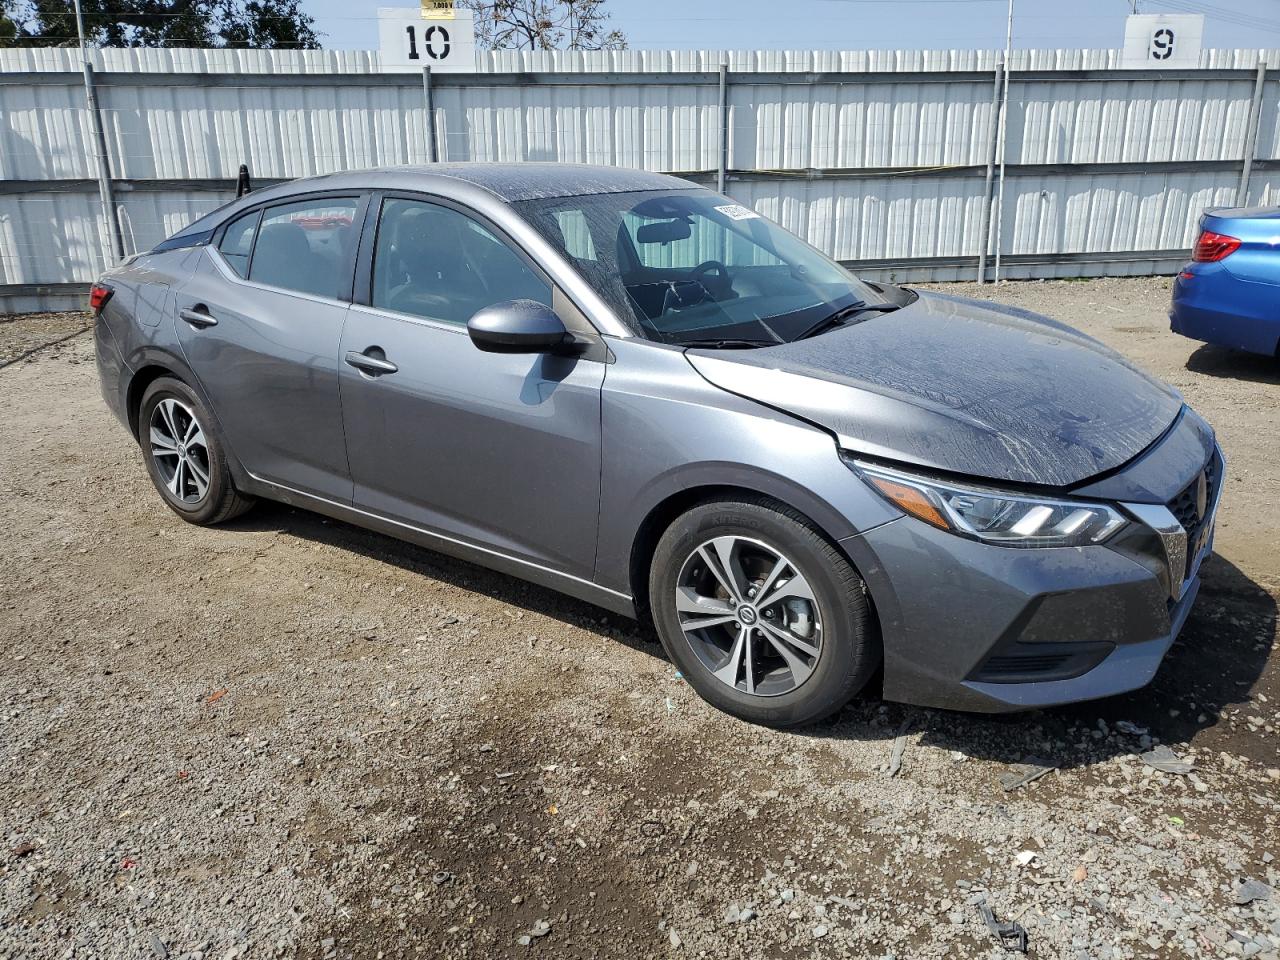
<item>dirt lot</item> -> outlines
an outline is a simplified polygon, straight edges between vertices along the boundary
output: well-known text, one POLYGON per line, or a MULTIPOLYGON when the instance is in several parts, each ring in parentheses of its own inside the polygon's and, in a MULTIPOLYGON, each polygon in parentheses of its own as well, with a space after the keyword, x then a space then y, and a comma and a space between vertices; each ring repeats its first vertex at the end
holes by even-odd
MULTIPOLYGON (((860 700, 822 728, 786 734, 749 727, 703 705, 636 625, 573 600, 305 513, 268 504, 217 531, 186 526, 150 488, 137 450, 99 400, 89 337, 77 336, 0 369, 0 818, 0 957, 699 957, 961 957, 1005 955, 984 924, 978 902, 1026 928, 1035 958, 1278 956, 1280 893, 1237 906, 1238 877, 1280 887, 1280 672, 1272 661, 1280 580, 1280 365, 1194 343, 1167 332, 1165 279, 946 288, 1034 308, 1084 328, 1175 385, 1217 428, 1231 465, 1214 560, 1187 628, 1150 689, 1112 701, 1010 718, 983 718, 860 700), (1153 772, 1138 756, 1157 742, 1196 762, 1191 777, 1153 772), (1009 792, 999 780, 1030 755, 1053 761, 1057 771, 1009 792), (904 730, 901 773, 886 772, 895 738, 904 730)), ((0 318, 0 362, 83 327, 83 315, 0 318)))

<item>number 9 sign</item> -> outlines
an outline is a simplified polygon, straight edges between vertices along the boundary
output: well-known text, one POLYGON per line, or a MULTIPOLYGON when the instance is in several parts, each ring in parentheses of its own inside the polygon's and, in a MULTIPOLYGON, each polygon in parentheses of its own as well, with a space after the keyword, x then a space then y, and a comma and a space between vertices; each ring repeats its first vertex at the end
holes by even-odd
POLYGON ((1120 66, 1126 69, 1166 70, 1171 69, 1192 69, 1199 65, 1204 21, 1203 14, 1136 14, 1126 18, 1124 48, 1120 66))

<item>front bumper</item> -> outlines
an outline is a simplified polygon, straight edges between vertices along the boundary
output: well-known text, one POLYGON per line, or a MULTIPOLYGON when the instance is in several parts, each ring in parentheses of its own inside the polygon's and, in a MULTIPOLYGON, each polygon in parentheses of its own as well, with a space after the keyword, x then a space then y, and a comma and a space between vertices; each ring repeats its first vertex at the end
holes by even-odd
POLYGON ((1189 542, 1190 556, 1168 550, 1158 531, 1136 522, 1103 547, 1018 549, 987 544, 959 537, 907 516, 840 542, 865 579, 880 621, 884 653, 884 698, 924 706, 991 712, 1015 711, 1100 698, 1139 688, 1149 683, 1185 622, 1199 592, 1199 564, 1212 550, 1212 522, 1222 484, 1220 474, 1215 492, 1189 542))

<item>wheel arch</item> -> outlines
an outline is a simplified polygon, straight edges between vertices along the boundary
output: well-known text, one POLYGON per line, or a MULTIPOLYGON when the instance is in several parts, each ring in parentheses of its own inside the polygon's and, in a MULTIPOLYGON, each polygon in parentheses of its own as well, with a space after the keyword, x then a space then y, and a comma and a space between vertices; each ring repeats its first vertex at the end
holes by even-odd
POLYGON ((880 625, 875 603, 866 579, 855 560, 841 544, 841 540, 849 534, 841 529, 839 536, 829 525, 819 521, 814 515, 824 512, 820 504, 812 504, 807 508, 781 491, 729 483, 717 484, 710 483, 688 487, 672 493, 653 506, 643 518, 632 541, 629 568, 629 581, 637 616, 644 621, 650 621, 648 589, 649 571, 658 541, 676 518, 694 507, 707 502, 741 500, 759 502, 763 500, 799 514, 811 527, 828 541, 849 563, 862 580, 871 611, 872 620, 879 631, 880 625))
POLYGON ((138 420, 143 396, 150 385, 157 379, 166 376, 179 380, 197 393, 203 403, 212 412, 212 405, 197 377, 181 357, 170 351, 153 346, 143 348, 128 358, 128 367, 132 372, 125 389, 125 408, 130 428, 136 438, 138 434, 138 420))
POLYGON ((187 383, 187 379, 168 367, 152 362, 134 372, 128 383, 125 406, 130 431, 135 439, 139 439, 139 422, 142 399, 148 387, 158 379, 166 376, 173 377, 187 383))
POLYGON ((196 393, 206 408, 219 434, 229 466, 238 488, 250 493, 254 483, 241 463, 214 407, 195 374, 181 359, 166 351, 151 348, 131 359, 132 373, 125 388, 125 409, 129 428, 136 441, 140 442, 139 423, 142 401, 147 389, 157 380, 163 377, 170 377, 180 381, 196 393))

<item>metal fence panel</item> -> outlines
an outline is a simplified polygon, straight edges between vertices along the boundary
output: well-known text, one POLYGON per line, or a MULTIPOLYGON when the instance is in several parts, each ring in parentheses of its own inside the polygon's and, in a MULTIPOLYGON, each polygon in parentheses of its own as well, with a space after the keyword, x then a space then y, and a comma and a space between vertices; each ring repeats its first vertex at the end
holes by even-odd
MULTIPOLYGON (((584 162, 681 173, 710 184, 720 158, 717 68, 729 64, 727 192, 841 259, 859 262, 867 272, 907 279, 971 278, 980 246, 996 51, 646 51, 503 51, 478 54, 475 76, 442 76, 434 87, 435 129, 440 159, 584 162)), ((1007 149, 1008 179, 999 230, 1005 277, 1175 270, 1178 251, 1190 245, 1201 208, 1234 204, 1259 62, 1280 67, 1280 50, 1203 51, 1198 71, 1118 71, 1118 50, 1048 50, 1014 52, 1007 149)), ((420 77, 378 75, 377 55, 367 51, 93 50, 126 249, 141 251, 227 198, 241 162, 259 179, 289 178, 378 165, 426 162, 430 135, 420 77)), ((13 285, 85 283, 104 267, 92 136, 75 49, 0 49, 0 242, 0 309, 31 300, 13 285)), ((1273 72, 1264 87, 1249 201, 1280 202, 1276 163, 1280 158, 1280 78, 1273 72)))

